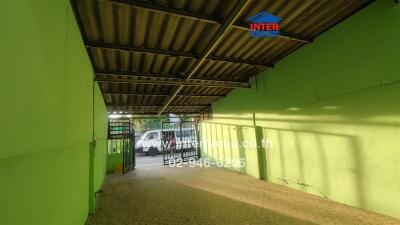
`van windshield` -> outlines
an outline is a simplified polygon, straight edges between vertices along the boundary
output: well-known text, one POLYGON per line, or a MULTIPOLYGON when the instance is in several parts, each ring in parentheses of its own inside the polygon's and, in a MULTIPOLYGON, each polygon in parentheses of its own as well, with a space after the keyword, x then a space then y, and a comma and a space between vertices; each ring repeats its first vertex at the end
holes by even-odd
POLYGON ((158 132, 149 132, 151 133, 147 133, 144 137, 143 139, 147 140, 156 139, 158 138, 158 132))

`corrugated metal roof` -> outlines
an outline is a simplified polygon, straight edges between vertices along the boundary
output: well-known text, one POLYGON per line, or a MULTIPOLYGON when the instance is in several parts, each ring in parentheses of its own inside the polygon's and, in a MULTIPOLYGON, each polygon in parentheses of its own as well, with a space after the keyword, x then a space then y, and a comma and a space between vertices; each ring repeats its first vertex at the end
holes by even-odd
POLYGON ((71 0, 95 73, 95 79, 99 82, 109 111, 150 114, 163 112, 186 113, 206 111, 210 104, 223 97, 234 88, 247 88, 249 78, 266 69, 293 51, 310 42, 317 36, 371 2, 367 0, 302 0, 250 0, 244 5, 233 24, 224 31, 220 41, 188 80, 188 74, 211 44, 216 34, 223 28, 222 24, 237 11, 238 6, 245 0, 157 0, 141 1, 119 0, 71 0), (282 18, 280 37, 274 38, 254 38, 250 36, 246 19, 264 10, 282 18))

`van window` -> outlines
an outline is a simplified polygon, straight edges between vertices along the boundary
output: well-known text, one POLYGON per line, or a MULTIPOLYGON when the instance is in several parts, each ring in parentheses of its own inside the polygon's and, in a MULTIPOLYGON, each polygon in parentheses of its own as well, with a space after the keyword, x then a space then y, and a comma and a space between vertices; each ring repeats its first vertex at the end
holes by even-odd
POLYGON ((158 137, 158 132, 151 132, 147 134, 145 138, 145 139, 150 140, 159 138, 158 137))

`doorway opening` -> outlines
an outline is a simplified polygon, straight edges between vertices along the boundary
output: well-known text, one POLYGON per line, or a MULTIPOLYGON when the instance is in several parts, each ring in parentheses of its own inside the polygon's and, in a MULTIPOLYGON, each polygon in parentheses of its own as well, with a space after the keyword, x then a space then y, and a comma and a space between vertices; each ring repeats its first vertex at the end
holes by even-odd
POLYGON ((197 159, 199 148, 197 145, 197 124, 193 116, 189 115, 171 115, 166 116, 150 117, 133 117, 133 121, 135 133, 135 149, 137 162, 135 163, 139 167, 160 166, 169 165, 171 161, 181 162, 179 161, 185 162, 189 160, 189 158, 197 159))
POLYGON ((116 119, 109 119, 108 130, 108 134, 107 169, 110 173, 111 171, 118 172, 127 173, 135 168, 136 161, 135 154, 135 131, 133 126, 132 119, 128 118, 120 118, 116 119))

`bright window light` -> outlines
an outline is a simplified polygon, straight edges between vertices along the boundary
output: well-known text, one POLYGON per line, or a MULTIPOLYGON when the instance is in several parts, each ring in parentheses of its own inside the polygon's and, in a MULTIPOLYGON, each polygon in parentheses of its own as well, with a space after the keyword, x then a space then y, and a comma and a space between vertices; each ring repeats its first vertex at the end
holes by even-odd
POLYGON ((118 114, 113 114, 109 115, 109 118, 115 119, 116 118, 121 118, 122 116, 118 114))

